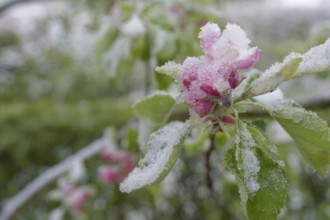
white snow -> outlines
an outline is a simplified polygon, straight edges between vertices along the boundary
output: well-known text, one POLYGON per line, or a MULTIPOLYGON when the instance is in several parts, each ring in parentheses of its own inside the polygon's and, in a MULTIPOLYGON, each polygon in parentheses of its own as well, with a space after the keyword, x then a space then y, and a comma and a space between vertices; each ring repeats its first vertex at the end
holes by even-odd
POLYGON ((323 44, 312 48, 303 55, 298 53, 292 53, 287 56, 282 63, 276 63, 267 70, 256 80, 251 84, 251 88, 249 92, 252 96, 259 95, 272 91, 278 87, 282 83, 287 80, 304 76, 310 74, 330 70, 330 38, 323 44), (295 73, 291 73, 297 63, 298 64, 300 58, 302 59, 295 73))
POLYGON ((259 161, 253 149, 256 145, 256 144, 253 138, 248 130, 246 126, 246 124, 242 123, 240 128, 239 133, 240 142, 242 147, 240 151, 239 150, 242 162, 242 166, 241 169, 243 169, 244 181, 247 191, 253 195, 254 194, 259 190, 260 186, 258 182, 258 174, 260 170, 260 166, 259 161))
POLYGON ((178 64, 172 61, 170 61, 159 67, 156 67, 156 71, 163 74, 167 75, 177 80, 179 79, 180 73, 181 73, 183 68, 181 64, 178 64))
POLYGON ((262 104, 267 105, 278 102, 278 101, 283 99, 284 97, 282 92, 281 89, 278 88, 272 92, 268 93, 258 96, 254 97, 258 102, 262 104))
POLYGON ((167 164, 172 154, 175 149, 175 145, 179 144, 186 132, 188 128, 189 123, 175 122, 171 122, 160 129, 156 132, 152 133, 148 142, 148 150, 144 158, 139 161, 139 167, 136 167, 120 185, 120 191, 128 193, 141 188, 145 186, 150 185, 156 181, 157 181, 161 174, 164 170, 168 169, 167 164))
POLYGON ((290 53, 287 57, 286 56, 282 63, 276 63, 274 64, 267 70, 257 79, 251 84, 251 89, 249 92, 254 95, 260 95, 274 90, 282 83, 287 80, 288 80, 288 75, 285 75, 289 73, 290 72, 282 72, 283 68, 284 68, 289 65, 295 65, 295 63, 299 61, 297 59, 301 58, 301 54, 294 53, 290 53))
POLYGON ((330 68, 330 37, 324 44, 313 47, 302 56, 303 59, 295 75, 293 76, 298 77, 305 75, 309 73, 319 72, 325 70, 329 70, 330 68))
POLYGON ((146 30, 145 26, 143 22, 139 17, 137 14, 134 14, 129 21, 126 22, 121 28, 122 33, 128 36, 133 37, 137 36, 142 35, 146 32, 146 30))

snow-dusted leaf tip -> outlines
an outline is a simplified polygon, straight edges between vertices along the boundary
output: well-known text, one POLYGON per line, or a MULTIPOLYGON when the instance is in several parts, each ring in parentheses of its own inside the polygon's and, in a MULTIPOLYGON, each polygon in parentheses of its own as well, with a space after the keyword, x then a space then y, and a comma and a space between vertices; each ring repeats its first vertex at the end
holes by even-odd
POLYGON ((243 98, 247 98, 267 93, 272 91, 276 89, 279 85, 288 80, 301 77, 306 75, 330 70, 330 38, 325 43, 318 46, 312 48, 304 54, 294 53, 289 54, 281 63, 276 63, 267 70, 256 80, 252 83, 250 88, 243 94, 243 98))
POLYGON ((147 144, 148 150, 144 158, 139 161, 139 166, 134 169, 129 175, 120 185, 120 191, 128 193, 141 188, 162 180, 168 173, 175 162, 181 151, 182 146, 181 145, 187 133, 189 126, 189 122, 184 123, 180 122, 171 122, 163 127, 157 131, 151 134, 150 139, 147 144))
POLYGON ((163 74, 167 75, 177 80, 178 80, 179 76, 182 71, 183 68, 181 64, 178 64, 174 62, 170 61, 159 67, 156 67, 156 71, 163 74))

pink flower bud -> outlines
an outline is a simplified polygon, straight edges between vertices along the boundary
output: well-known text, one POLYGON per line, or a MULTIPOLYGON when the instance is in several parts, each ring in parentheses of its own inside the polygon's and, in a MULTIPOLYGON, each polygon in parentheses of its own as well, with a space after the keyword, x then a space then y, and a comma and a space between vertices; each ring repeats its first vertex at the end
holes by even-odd
POLYGON ((236 123, 235 119, 229 116, 226 116, 226 115, 222 117, 221 121, 225 123, 225 124, 234 125, 236 123))
POLYGON ((86 201, 89 197, 90 195, 90 191, 88 188, 84 187, 80 187, 78 188, 77 188, 73 191, 69 193, 66 194, 66 196, 65 200, 67 205, 70 206, 75 214, 80 215, 84 212, 84 205, 86 201))
POLYGON ((109 149, 105 149, 101 151, 101 156, 104 160, 109 161, 113 160, 115 156, 114 155, 109 149))
POLYGON ((194 110, 198 115, 203 116, 207 114, 212 110, 212 106, 218 103, 227 103, 223 106, 229 107, 232 103, 231 96, 231 91, 239 85, 243 78, 239 75, 238 70, 251 68, 259 59, 261 52, 257 47, 251 48, 249 46, 250 41, 246 36, 245 32, 237 25, 233 24, 228 24, 222 34, 220 29, 217 24, 212 23, 208 23, 202 27, 198 36, 200 39, 200 44, 204 52, 204 56, 198 57, 189 57, 183 62, 182 71, 180 75, 180 79, 184 87, 181 95, 177 102, 185 102, 191 105, 194 110))
POLYGON ((119 173, 118 168, 114 166, 100 166, 98 169, 98 173, 99 177, 103 182, 107 183, 111 183, 116 181, 119 173))

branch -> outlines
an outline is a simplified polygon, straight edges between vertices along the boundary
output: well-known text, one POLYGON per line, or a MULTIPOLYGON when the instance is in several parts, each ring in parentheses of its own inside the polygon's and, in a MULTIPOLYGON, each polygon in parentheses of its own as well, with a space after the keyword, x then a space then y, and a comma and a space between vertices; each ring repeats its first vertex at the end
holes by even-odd
POLYGON ((210 160, 213 150, 214 152, 215 146, 215 134, 213 133, 210 138, 211 143, 209 148, 205 153, 205 164, 206 174, 205 172, 206 185, 208 188, 210 192, 211 196, 217 207, 221 209, 226 215, 231 217, 231 219, 235 220, 239 220, 240 218, 233 213, 231 211, 229 208, 221 198, 219 194, 214 190, 213 186, 213 182, 211 174, 212 169, 210 160))
POLYGON ((62 175, 68 170, 69 170, 73 163, 78 160, 83 161, 89 159, 99 153, 106 143, 105 139, 100 139, 96 140, 77 153, 69 157, 62 162, 52 167, 47 170, 34 180, 30 183, 21 191, 15 196, 8 201, 3 208, 2 212, 0 214, 0 220, 7 220, 13 217, 16 212, 29 201, 38 193, 43 189, 52 183, 58 178, 62 175))
POLYGON ((49 0, 13 0, 8 2, 7 2, 0 6, 0 14, 4 13, 6 10, 16 5, 24 3, 28 3, 34 1, 40 1, 49 2, 49 0))

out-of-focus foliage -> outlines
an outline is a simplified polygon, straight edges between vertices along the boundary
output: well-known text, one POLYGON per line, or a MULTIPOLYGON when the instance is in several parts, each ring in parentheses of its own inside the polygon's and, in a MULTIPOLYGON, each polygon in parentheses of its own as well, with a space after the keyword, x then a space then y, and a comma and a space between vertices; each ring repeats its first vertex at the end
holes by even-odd
MULTIPOLYGON (((225 12, 225 1, 198 0, 156 1, 109 1, 77 0, 60 6, 66 10, 45 16, 41 19, 33 21, 34 30, 26 33, 7 26, 0 26, 0 186, 0 204, 23 188, 26 184, 46 168, 59 162, 102 135, 104 129, 109 126, 119 129, 132 119, 133 115, 131 108, 133 101, 141 97, 147 90, 158 89, 166 90, 173 81, 169 77, 155 73, 154 68, 171 59, 180 62, 187 56, 197 56, 201 51, 196 37, 201 25, 208 21, 216 22, 223 28, 226 21, 234 21, 248 29, 255 38, 254 42, 263 50, 264 55, 259 65, 261 69, 276 61, 280 60, 291 51, 304 52, 313 45, 323 43, 329 36, 329 25, 319 23, 314 19, 281 29, 281 22, 269 29, 272 23, 264 21, 254 14, 254 20, 248 24, 243 22, 248 20, 238 7, 237 17, 232 13, 225 12), (135 25, 126 32, 122 29, 134 16, 135 14, 144 29, 133 34, 135 25)), ((86 164, 87 177, 80 182, 95 186, 95 193, 86 205, 86 219, 152 219, 184 219, 230 219, 228 211, 238 216, 243 216, 237 187, 233 176, 222 165, 226 148, 231 142, 224 146, 225 135, 221 133, 214 152, 211 158, 213 186, 228 209, 224 211, 212 198, 211 191, 206 187, 204 162, 208 131, 204 128, 205 134, 198 135, 198 140, 193 143, 186 142, 180 159, 168 177, 162 183, 127 195, 119 192, 117 184, 105 184, 98 181, 95 170, 101 162, 96 160, 86 164)), ((287 178, 290 183, 288 197, 285 207, 280 215, 280 219, 329 219, 330 199, 329 180, 322 178, 302 162, 289 139, 280 140, 278 147, 281 158, 285 158, 287 178)), ((305 93, 317 95, 324 93, 329 84, 328 72, 307 78, 308 84, 302 78, 282 87, 288 96, 301 98, 305 93)), ((41 193, 15 216, 27 219, 46 219, 50 212, 60 204, 46 198, 46 193, 41 193)), ((137 131, 135 127, 125 131, 117 141, 120 146, 137 154, 137 131)), ((330 110, 322 110, 320 116, 330 122, 330 110)), ((254 122, 266 131, 271 130, 268 123, 254 122)), ((174 112, 174 116, 184 120, 185 116, 181 110, 174 112)), ((64 219, 75 219, 68 212, 64 219)), ((281 16, 288 23, 294 20, 281 16)), ((269 21, 273 19, 269 14, 265 13, 269 21)), ((274 133, 270 132, 270 138, 275 137, 274 133)))

